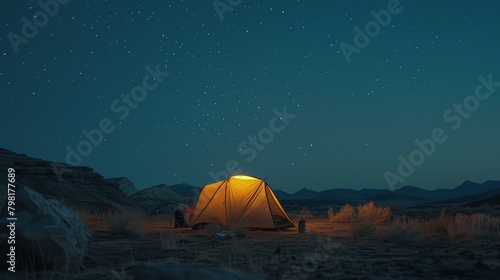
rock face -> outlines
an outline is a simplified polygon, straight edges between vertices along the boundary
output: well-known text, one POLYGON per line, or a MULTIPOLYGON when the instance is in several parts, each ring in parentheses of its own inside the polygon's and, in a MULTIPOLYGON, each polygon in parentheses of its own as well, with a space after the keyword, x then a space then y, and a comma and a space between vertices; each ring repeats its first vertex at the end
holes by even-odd
POLYGON ((120 190, 127 195, 130 196, 140 191, 136 188, 135 189, 135 184, 125 177, 120 177, 116 178, 112 178, 104 179, 109 182, 118 184, 120 190))
MULTIPOLYGON (((39 270, 52 269, 67 272, 77 272, 82 265, 85 253, 91 239, 91 232, 72 210, 54 199, 47 200, 35 191, 25 186, 17 184, 16 188, 15 213, 16 220, 15 225, 15 249, 17 265, 16 270, 39 270)), ((8 214, 7 205, 4 205, 0 218, 0 227, 4 230, 11 221, 7 220, 8 214)), ((2 252, 7 252, 7 243, 1 242, 2 252)), ((1 266, 7 265, 3 260, 1 266)))
POLYGON ((131 197, 145 204, 148 214, 155 214, 158 208, 159 213, 166 214, 172 214, 177 208, 185 206, 185 198, 181 195, 172 190, 168 186, 161 184, 140 191, 132 196, 131 197))
POLYGON ((121 274, 122 279, 148 280, 155 279, 172 279, 195 280, 257 280, 264 279, 259 277, 222 267, 218 267, 198 265, 178 264, 170 264, 140 263, 131 265, 124 270, 121 274))
POLYGON ((92 168, 83 166, 73 166, 67 164, 47 161, 18 154, 4 149, 0 149, 0 178, 7 178, 7 168, 14 168, 16 172, 16 183, 26 185, 39 193, 46 198, 54 198, 59 200, 75 209, 79 209, 90 212, 105 212, 111 210, 134 210, 138 212, 143 212, 143 204, 132 199, 121 191, 118 183, 107 181, 98 173, 94 172, 92 168))

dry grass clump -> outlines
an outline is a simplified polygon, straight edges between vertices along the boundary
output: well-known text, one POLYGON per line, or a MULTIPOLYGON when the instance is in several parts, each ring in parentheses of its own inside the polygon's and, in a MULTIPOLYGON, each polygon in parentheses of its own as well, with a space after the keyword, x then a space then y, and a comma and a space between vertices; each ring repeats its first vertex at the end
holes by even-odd
POLYGON ((357 213, 355 208, 349 204, 345 204, 338 212, 336 212, 331 208, 328 209, 328 214, 329 220, 333 222, 344 223, 349 223, 355 221, 357 217, 357 213))
POLYGON ((391 220, 391 208, 378 206, 373 202, 365 204, 354 207, 348 204, 344 206, 336 213, 331 207, 328 211, 328 216, 330 221, 340 223, 349 223, 348 230, 348 235, 355 239, 360 239, 365 238, 373 234, 376 228, 380 235, 380 239, 388 241, 392 241, 400 243, 408 243, 419 237, 440 237, 454 239, 483 239, 500 240, 500 217, 495 217, 485 213, 474 214, 456 213, 458 212, 447 213, 444 208, 439 216, 430 219, 410 218, 403 216, 396 217, 391 220))
POLYGON ((411 218, 407 217, 404 215, 396 217, 392 220, 391 226, 396 227, 403 228, 407 229, 411 231, 419 231, 421 232, 423 228, 423 223, 424 225, 425 221, 419 218, 411 218))
POLYGON ((139 214, 135 212, 131 211, 119 211, 113 212, 111 211, 105 214, 105 219, 107 227, 107 231, 112 234, 119 235, 127 235, 125 236, 134 235, 139 235, 143 233, 144 227, 144 218, 139 214))
POLYGON ((307 219, 314 218, 314 217, 313 213, 312 215, 310 209, 305 207, 306 206, 303 206, 300 211, 299 216, 298 214, 298 218, 303 219, 307 219))
POLYGON ((361 223, 371 223, 375 225, 380 225, 388 223, 391 217, 391 211, 389 207, 376 206, 374 202, 372 202, 362 205, 360 205, 356 208, 348 204, 344 205, 337 213, 331 207, 328 211, 328 216, 330 221, 344 223, 360 222, 361 223))
POLYGON ((500 239, 500 218, 491 216, 487 214, 468 214, 458 213, 454 215, 450 215, 443 209, 437 218, 427 221, 424 225, 424 231, 426 235, 442 237, 443 236, 453 239, 472 239, 479 238, 492 239, 496 240, 500 239))
POLYGON ((397 217, 392 221, 391 226, 401 230, 402 234, 406 234, 425 237, 435 237, 455 239, 485 239, 500 240, 500 218, 485 214, 446 213, 444 208, 438 217, 433 218, 426 220, 415 218, 397 217), (407 231, 407 233, 402 232, 407 231))
POLYGON ((389 207, 376 206, 373 201, 367 204, 358 206, 357 210, 358 216, 358 220, 361 222, 374 223, 372 224, 378 225, 387 224, 391 217, 391 211, 389 207))
POLYGON ((74 210, 76 215, 83 221, 85 225, 91 229, 95 230, 99 225, 101 225, 103 220, 101 216, 99 215, 90 214, 86 211, 82 210, 77 209, 79 210, 74 210))
POLYGON ((376 226, 387 224, 390 220, 391 216, 391 211, 389 207, 376 206, 374 202, 372 202, 354 207, 348 204, 344 205, 337 213, 331 208, 328 209, 328 216, 330 221, 338 223, 349 223, 348 230, 348 234, 354 239, 362 239, 372 235, 375 232, 376 226))

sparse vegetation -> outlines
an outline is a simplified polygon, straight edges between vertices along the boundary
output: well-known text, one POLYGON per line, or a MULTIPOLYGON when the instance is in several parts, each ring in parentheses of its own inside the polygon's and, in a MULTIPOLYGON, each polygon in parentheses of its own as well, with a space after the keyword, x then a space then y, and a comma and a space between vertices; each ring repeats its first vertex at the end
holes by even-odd
POLYGON ((356 222, 371 223, 375 225, 380 225, 385 224, 389 222, 391 216, 391 212, 390 208, 386 207, 376 206, 374 202, 372 202, 362 205, 360 205, 356 208, 348 204, 344 205, 337 213, 331 207, 328 211, 328 216, 330 221, 342 223, 349 223, 356 222))
POLYGON ((75 211, 76 215, 84 222, 87 227, 93 231, 107 231, 106 213, 99 213, 92 211, 88 211, 80 209, 76 210, 75 211))
POLYGON ((123 235, 140 235, 144 228, 143 218, 137 213, 132 211, 118 211, 114 212, 108 212, 105 216, 106 223, 108 231, 112 234, 123 235))
POLYGON ((374 202, 370 202, 370 203, 363 205, 358 206, 357 211, 359 221, 362 222, 372 223, 376 225, 380 225, 387 224, 390 220, 391 216, 391 212, 389 207, 376 206, 374 202))
POLYGON ((100 213, 91 211, 80 210, 75 210, 77 215, 91 230, 96 231, 98 230, 108 232, 112 234, 128 236, 131 235, 139 235, 143 233, 144 229, 144 217, 140 214, 133 211, 108 211, 104 213, 100 213))
POLYGON ((442 209, 439 216, 426 220, 418 218, 414 218, 398 217, 391 222, 392 226, 401 228, 420 236, 425 237, 447 238, 455 240, 460 239, 483 239, 500 240, 500 218, 482 213, 478 214, 452 213, 447 213, 445 209, 442 209))
POLYGON ((487 214, 467 214, 459 213, 452 215, 446 214, 446 211, 443 209, 437 218, 425 222, 424 229, 425 234, 429 236, 446 237, 453 239, 470 239, 481 238, 497 240, 500 239, 500 218, 491 216, 487 214))
POLYGON ((314 215, 312 215, 310 209, 305 207, 304 205, 301 209, 298 217, 301 218, 307 219, 308 218, 314 218, 314 215))
POLYGON ((330 220, 334 222, 345 223, 349 223, 355 221, 357 216, 356 209, 352 206, 348 204, 346 204, 337 212, 335 212, 331 206, 328 210, 328 216, 330 220))
POLYGON ((399 243, 411 243, 415 238, 428 237, 448 238, 453 240, 466 239, 475 239, 479 238, 483 239, 500 240, 500 217, 495 217, 484 213, 466 214, 453 209, 448 213, 444 208, 437 217, 425 219, 419 218, 409 218, 403 215, 391 219, 391 209, 388 207, 380 207, 372 202, 354 207, 348 204, 344 205, 341 209, 336 212, 331 208, 327 210, 329 221, 337 223, 347 223, 348 235, 355 239, 365 238, 373 234, 377 231, 381 240, 386 241, 393 241, 399 243))
POLYGON ((380 240, 386 242, 390 242, 400 244, 412 244, 415 239, 420 235, 421 231, 417 229, 418 230, 413 230, 408 227, 391 225, 384 230, 380 234, 380 240))
POLYGON ((179 248, 181 237, 179 236, 174 235, 170 234, 166 234, 160 233, 161 241, 161 248, 160 246, 161 251, 170 250, 174 250, 179 249, 179 248))
MULTIPOLYGON (((231 228, 237 233, 234 237, 226 239, 214 238, 213 233, 228 229, 217 224, 207 224, 202 230, 174 229, 167 218, 158 222, 155 217, 146 220, 147 226, 141 238, 120 238, 120 246, 130 246, 132 261, 160 261, 164 263, 180 263, 193 262, 198 264, 219 265, 259 275, 273 275, 278 279, 288 272, 291 277, 298 275, 297 268, 305 267, 311 279, 323 276, 327 268, 336 267, 342 273, 362 275, 374 267, 368 260, 365 267, 354 261, 355 257, 359 258, 369 252, 375 255, 380 252, 387 257, 387 261, 377 258, 377 273, 400 276, 396 269, 386 265, 396 263, 395 267, 403 267, 415 259, 411 254, 412 250, 428 254, 439 254, 439 259, 451 267, 461 267, 464 259, 455 261, 455 256, 468 257, 470 253, 474 257, 474 244, 497 244, 500 240, 500 218, 463 208, 444 209, 440 212, 425 209, 419 212, 407 211, 410 216, 394 215, 390 208, 378 206, 374 202, 358 206, 345 205, 336 211, 330 207, 327 213, 329 219, 311 218, 308 222, 308 228, 319 234, 325 234, 341 244, 341 248, 324 255, 314 241, 312 234, 298 234, 295 229, 283 237, 272 236, 271 232, 248 231, 242 228, 231 228), (454 240, 470 239, 472 241, 456 243, 454 240), (384 262, 387 269, 394 269, 381 271, 384 262), (356 241, 348 242, 345 237, 356 241), (461 244, 454 247, 449 244, 461 244), (317 267, 317 271, 309 270, 317 267)), ((90 214, 84 211, 76 211, 88 226, 111 239, 115 237, 106 233, 111 232, 126 235, 127 228, 134 228, 126 218, 128 214, 123 212, 109 212, 102 214, 90 214)), ((482 246, 481 253, 487 266, 495 269, 497 252, 490 246, 482 246)), ((425 269, 425 263, 417 262, 418 269, 425 269)), ((300 215, 308 215, 307 207, 300 215)), ((406 209, 399 209, 403 214, 406 209)))
POLYGON ((350 225, 348 229, 348 233, 351 238, 356 239, 363 239, 368 237, 372 235, 375 231, 375 226, 373 223, 369 222, 358 222, 350 225))

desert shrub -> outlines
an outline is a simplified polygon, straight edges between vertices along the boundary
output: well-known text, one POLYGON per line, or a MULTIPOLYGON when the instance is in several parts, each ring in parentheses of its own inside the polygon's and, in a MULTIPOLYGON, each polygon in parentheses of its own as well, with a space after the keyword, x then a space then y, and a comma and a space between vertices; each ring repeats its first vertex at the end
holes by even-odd
POLYGON ((452 223, 449 225, 448 234, 453 238, 499 238, 500 234, 499 228, 500 224, 500 219, 491 216, 486 214, 474 214, 470 215, 462 214, 458 214, 452 219, 452 223))
POLYGON ((436 218, 425 221, 424 225, 423 226, 425 234, 429 236, 446 236, 447 234, 447 229, 446 225, 449 224, 449 216, 446 215, 445 209, 443 209, 438 217, 436 218))
POLYGON ((365 222, 372 223, 376 225, 380 225, 388 223, 391 217, 391 212, 389 207, 376 206, 373 201, 367 204, 358 206, 357 210, 358 218, 359 222, 365 222))
POLYGON ((345 204, 338 212, 334 212, 334 210, 330 207, 328 210, 328 216, 330 221, 342 223, 347 223, 355 221, 357 217, 356 209, 352 206, 348 204, 345 204))
POLYGON ((334 215, 335 217, 335 212, 333 208, 330 206, 327 211, 327 215, 328 219, 333 219, 334 215))
POLYGON ((142 233, 144 228, 143 217, 137 213, 132 211, 119 211, 113 212, 109 211, 105 216, 106 223, 108 232, 119 235, 138 235, 142 233))
POLYGON ((389 226, 386 230, 381 232, 381 240, 393 242, 400 244, 410 244, 423 233, 423 229, 424 221, 418 218, 409 218, 403 215, 394 218, 389 226))
POLYGON ((416 231, 421 232, 423 228, 425 221, 419 218, 409 218, 404 215, 402 216, 398 216, 393 219, 391 224, 393 227, 397 227, 407 229, 411 231, 416 231))
POLYGON ((349 226, 348 231, 349 236, 354 239, 363 239, 373 235, 375 231, 375 226, 373 223, 369 222, 361 222, 357 223, 353 223, 349 226))
POLYGON ((491 216, 486 214, 467 214, 459 213, 452 215, 446 214, 445 210, 443 209, 437 218, 427 221, 424 226, 425 233, 430 236, 448 237, 454 239, 472 239, 477 238, 496 239, 500 238, 500 218, 491 216))
POLYGON ((356 208, 348 204, 344 205, 337 213, 330 207, 327 212, 328 214, 329 220, 334 222, 349 223, 353 222, 370 223, 377 225, 387 224, 390 220, 391 216, 391 211, 389 207, 376 206, 374 202, 371 202, 366 204, 358 206, 356 208))

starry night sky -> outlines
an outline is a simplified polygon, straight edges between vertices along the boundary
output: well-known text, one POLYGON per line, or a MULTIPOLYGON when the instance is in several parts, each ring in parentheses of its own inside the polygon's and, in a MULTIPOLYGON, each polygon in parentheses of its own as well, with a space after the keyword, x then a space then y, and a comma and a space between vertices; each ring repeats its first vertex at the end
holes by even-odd
MULTIPOLYGON (((0 5, 0 147, 48 160, 66 162, 68 148, 76 150, 78 144, 88 138, 81 131, 98 129, 102 120, 114 127, 78 164, 92 167, 106 177, 128 176, 139 189, 160 183, 171 184, 184 182, 200 186, 215 180, 208 174, 226 170, 228 161, 243 173, 267 179, 272 188, 293 192, 303 187, 318 190, 335 187, 358 188, 366 187, 389 188, 384 172, 389 171, 398 176, 399 154, 407 159, 416 146, 413 140, 429 138, 435 128, 442 128, 447 137, 404 182, 398 182, 395 186, 413 185, 425 188, 453 187, 465 181, 500 180, 500 86, 485 100, 465 117, 454 110, 446 123, 443 114, 475 93, 479 76, 500 82, 499 1, 401 1, 397 14, 392 14, 390 23, 347 61, 340 46, 344 42, 354 47, 355 26, 361 29, 374 18, 370 11, 388 10, 388 1, 231 1, 236 6, 219 16, 212 1, 75 1, 59 5, 59 10, 45 23, 40 15, 41 26, 33 37, 17 43, 17 54, 11 40, 22 36, 23 16, 31 21, 35 13, 44 10, 34 1, 3 1, 0 5), (158 85, 131 108, 130 94, 135 87, 142 85, 148 68, 170 73, 148 82, 158 85), (269 142, 270 121, 281 130, 273 133, 271 142, 251 147, 248 138, 257 135, 269 142), (275 118, 285 108, 294 118, 275 118), (257 156, 251 156, 249 149, 257 151, 257 156)), ((228 1, 221 0, 218 6, 221 10, 228 1)), ((483 85, 482 94, 489 92, 483 85)))

